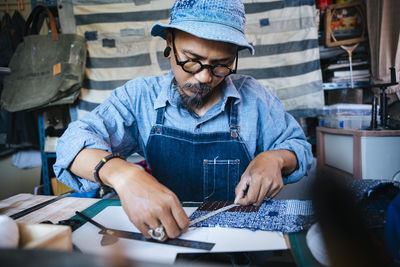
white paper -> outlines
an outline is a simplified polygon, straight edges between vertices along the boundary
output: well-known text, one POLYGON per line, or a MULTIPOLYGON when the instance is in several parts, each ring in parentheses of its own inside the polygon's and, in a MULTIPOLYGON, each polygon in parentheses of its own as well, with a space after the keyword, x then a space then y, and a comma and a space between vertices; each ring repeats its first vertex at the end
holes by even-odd
MULTIPOLYGON (((135 260, 172 264, 175 260, 177 253, 184 253, 193 252, 197 253, 208 252, 226 252, 249 251, 277 250, 288 249, 283 236, 282 232, 258 231, 253 231, 245 229, 226 228, 216 227, 195 228, 193 227, 179 237, 181 239, 214 243, 215 245, 211 251, 147 242, 120 238, 119 241, 112 245, 102 247, 100 243, 103 236, 97 233, 101 230, 90 223, 86 223, 73 232, 73 243, 84 252, 104 255, 120 253, 129 258, 135 260)), ((111 206, 106 208, 94 217, 93 219, 106 227, 121 230, 140 233, 139 231, 129 220, 121 206, 111 206)), ((197 209, 185 207, 186 212, 189 216, 197 209)))

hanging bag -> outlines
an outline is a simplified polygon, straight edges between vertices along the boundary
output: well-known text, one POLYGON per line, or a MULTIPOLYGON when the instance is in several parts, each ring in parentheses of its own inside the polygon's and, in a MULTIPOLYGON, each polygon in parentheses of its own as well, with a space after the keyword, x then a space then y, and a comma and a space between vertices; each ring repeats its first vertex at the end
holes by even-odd
POLYGON ((30 35, 25 37, 23 42, 19 44, 13 56, 9 65, 12 73, 4 79, 4 87, 1 96, 1 104, 3 108, 11 112, 45 107, 53 105, 73 103, 78 96, 84 76, 86 53, 85 41, 83 37, 75 34, 58 34, 56 24, 53 15, 49 9, 41 6, 34 9, 27 21, 27 33, 39 33, 44 20, 43 13, 49 18, 51 31, 51 35, 30 35))

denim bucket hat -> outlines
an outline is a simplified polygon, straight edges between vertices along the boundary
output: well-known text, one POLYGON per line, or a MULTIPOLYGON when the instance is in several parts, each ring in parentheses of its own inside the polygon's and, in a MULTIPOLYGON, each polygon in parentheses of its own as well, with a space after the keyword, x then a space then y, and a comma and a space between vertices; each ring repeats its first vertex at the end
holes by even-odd
POLYGON ((246 41, 245 34, 245 15, 244 6, 241 0, 176 0, 170 12, 170 23, 166 24, 158 23, 153 25, 151 31, 151 35, 166 38, 165 29, 168 28, 178 29, 203 39, 226 42, 238 45, 240 49, 249 49, 252 55, 254 52, 253 46, 246 41))

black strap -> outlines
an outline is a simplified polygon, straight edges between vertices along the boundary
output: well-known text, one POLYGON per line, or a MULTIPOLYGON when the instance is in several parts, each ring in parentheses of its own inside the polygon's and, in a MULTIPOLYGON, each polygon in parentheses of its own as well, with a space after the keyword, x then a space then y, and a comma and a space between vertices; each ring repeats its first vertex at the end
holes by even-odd
POLYGON ((123 159, 125 158, 118 153, 112 153, 114 154, 110 154, 105 157, 102 158, 96 166, 93 171, 95 182, 99 185, 100 191, 99 193, 100 197, 103 197, 107 187, 102 181, 99 176, 99 172, 102 167, 103 167, 105 163, 114 158, 119 158, 123 159))
POLYGON ((39 17, 42 16, 41 21, 40 28, 42 25, 44 20, 44 16, 47 16, 47 12, 45 7, 40 5, 39 5, 32 10, 25 24, 25 35, 27 35, 38 34, 40 30, 38 27, 39 17))
POLYGON ((46 18, 50 17, 49 16, 48 12, 51 12, 54 17, 54 12, 51 11, 51 9, 44 6, 38 5, 40 6, 35 7, 33 11, 30 14, 26 22, 25 27, 25 35, 28 35, 39 34, 43 24, 46 18))

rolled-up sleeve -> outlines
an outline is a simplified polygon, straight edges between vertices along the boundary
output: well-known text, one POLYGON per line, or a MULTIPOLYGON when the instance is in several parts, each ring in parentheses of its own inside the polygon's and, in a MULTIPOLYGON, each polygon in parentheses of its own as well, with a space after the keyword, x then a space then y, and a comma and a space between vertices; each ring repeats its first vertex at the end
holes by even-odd
POLYGON ((293 152, 296 156, 298 164, 297 169, 287 177, 283 177, 284 184, 296 182, 306 175, 312 164, 313 156, 310 143, 308 143, 302 129, 294 118, 288 113, 284 109, 281 103, 273 94, 269 95, 270 104, 267 108, 270 112, 261 114, 269 114, 269 118, 261 118, 261 125, 259 134, 262 138, 259 139, 258 147, 263 151, 272 150, 280 150, 285 149, 293 152))
POLYGON ((57 178, 63 183, 75 190, 80 191, 89 191, 97 188, 96 183, 82 178, 75 175, 69 170, 70 165, 80 151, 85 148, 98 149, 107 151, 111 153, 120 153, 126 157, 139 149, 139 137, 136 120, 131 110, 129 98, 125 87, 121 87, 114 90, 108 99, 97 107, 91 112, 87 114, 80 120, 70 123, 67 129, 59 139, 57 144, 56 153, 57 158, 53 168, 57 178))

